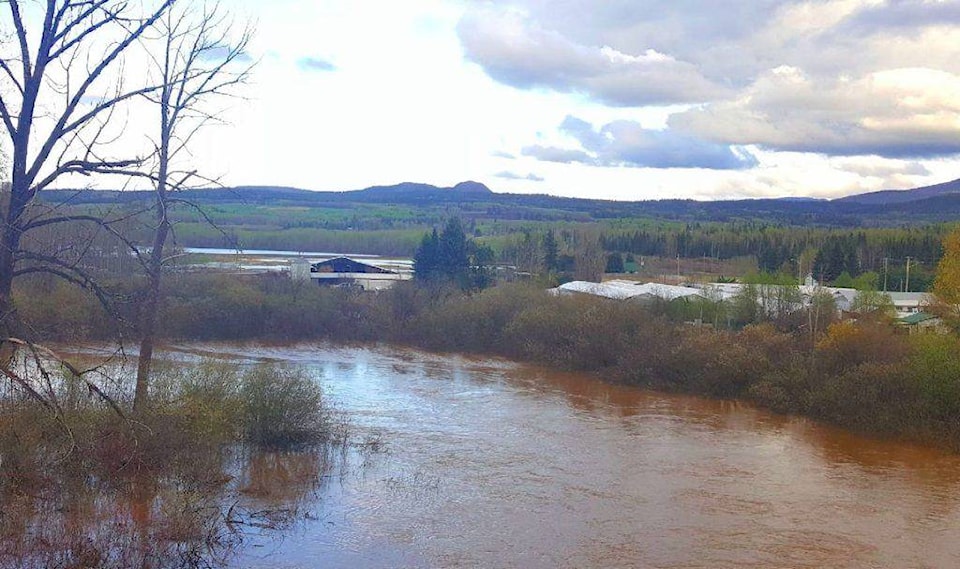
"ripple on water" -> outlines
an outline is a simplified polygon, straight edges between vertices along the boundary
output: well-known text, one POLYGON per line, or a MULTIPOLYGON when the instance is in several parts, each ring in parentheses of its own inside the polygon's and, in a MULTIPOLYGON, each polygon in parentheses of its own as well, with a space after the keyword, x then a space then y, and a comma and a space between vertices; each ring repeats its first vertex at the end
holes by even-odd
MULTIPOLYGON (((960 524, 960 458, 929 449, 859 437, 811 422, 768 414, 742 404, 655 393, 605 384, 589 376, 549 371, 502 361, 433 355, 405 349, 306 345, 282 348, 200 346, 192 351, 252 359, 265 358, 298 363, 314 370, 329 397, 354 420, 357 435, 382 434, 391 451, 326 488, 316 502, 317 521, 306 524, 301 534, 286 536, 267 566, 369 567, 959 567, 960 541, 952 538, 960 524)), ((246 562, 257 552, 245 552, 237 566, 257 566, 246 562)))

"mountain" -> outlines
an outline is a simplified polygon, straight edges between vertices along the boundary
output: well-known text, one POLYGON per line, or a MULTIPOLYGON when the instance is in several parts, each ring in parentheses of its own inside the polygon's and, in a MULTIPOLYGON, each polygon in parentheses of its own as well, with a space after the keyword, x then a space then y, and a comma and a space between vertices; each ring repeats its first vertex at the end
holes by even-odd
MULTIPOLYGON (((288 187, 250 186, 182 191, 178 196, 201 206, 232 204, 344 209, 361 208, 365 205, 395 205, 422 210, 433 210, 433 217, 449 215, 451 207, 466 218, 500 220, 573 221, 585 222, 605 219, 628 218, 658 219, 685 222, 722 222, 747 220, 773 224, 853 227, 867 225, 899 225, 960 220, 960 180, 914 190, 869 193, 830 201, 809 199, 759 199, 704 201, 672 199, 629 202, 541 195, 496 193, 480 182, 463 182, 452 187, 440 187, 419 183, 403 183, 390 186, 377 186, 355 191, 319 192, 288 187)), ((40 198, 53 203, 94 204, 129 203, 150 200, 153 195, 149 191, 45 190, 40 198)))
POLYGON ((885 190, 844 197, 832 201, 841 202, 880 205, 901 204, 956 194, 960 194, 960 178, 949 182, 907 190, 885 190))
POLYGON ((475 201, 481 199, 488 199, 495 194, 488 187, 481 183, 472 181, 466 181, 449 188, 443 188, 421 183, 405 183, 389 186, 377 186, 361 190, 334 193, 341 199, 348 201, 387 203, 401 202, 406 203, 428 203, 458 201, 475 201))

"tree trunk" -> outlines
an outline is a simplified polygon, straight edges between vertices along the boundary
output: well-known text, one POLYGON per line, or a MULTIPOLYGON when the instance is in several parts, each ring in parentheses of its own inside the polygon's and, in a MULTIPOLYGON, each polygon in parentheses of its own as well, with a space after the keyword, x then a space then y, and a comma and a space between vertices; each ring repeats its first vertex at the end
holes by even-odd
POLYGON ((152 362, 160 302, 162 292, 161 287, 163 263, 163 251, 170 226, 164 212, 165 208, 159 203, 161 219, 155 237, 149 259, 147 296, 142 307, 140 326, 140 343, 135 391, 133 406, 134 413, 144 410, 147 405, 152 362))
POLYGON ((167 184, 169 172, 169 144, 171 133, 168 111, 169 97, 169 87, 164 87, 162 95, 161 114, 161 140, 158 172, 155 195, 157 212, 157 225, 147 267, 148 279, 147 297, 144 302, 141 313, 140 346, 133 407, 133 413, 143 412, 148 404, 150 377, 162 288, 162 274, 164 262, 164 247, 171 228, 171 223, 167 213, 167 184))

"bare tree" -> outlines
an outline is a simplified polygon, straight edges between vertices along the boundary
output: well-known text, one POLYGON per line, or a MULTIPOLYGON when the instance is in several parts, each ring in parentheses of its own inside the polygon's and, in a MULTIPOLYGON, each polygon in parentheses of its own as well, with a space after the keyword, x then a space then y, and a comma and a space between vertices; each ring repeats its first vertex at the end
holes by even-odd
POLYGON ((605 258, 599 234, 596 230, 584 230, 577 233, 574 252, 575 262, 575 278, 579 280, 598 282, 602 280, 605 263, 605 258))
POLYGON ((114 231, 106 220, 94 216, 62 214, 58 208, 38 205, 39 192, 74 176, 118 174, 128 177, 146 176, 139 168, 145 157, 132 155, 116 156, 112 153, 123 126, 119 120, 124 105, 138 97, 156 92, 159 86, 144 79, 131 86, 124 68, 125 57, 139 48, 139 41, 170 8, 174 0, 159 0, 140 10, 141 4, 120 0, 47 0, 38 2, 4 1, 6 42, 0 44, 0 117, 10 153, 9 186, 0 229, 0 339, 21 333, 11 290, 16 277, 33 273, 49 273, 101 293, 95 281, 77 263, 24 247, 24 237, 33 230, 61 223, 90 222, 107 231, 114 231))
POLYGON ((165 248, 173 230, 171 209, 179 204, 200 210, 193 204, 177 196, 180 190, 193 186, 212 183, 211 179, 183 166, 189 143, 203 127, 222 120, 216 99, 231 96, 235 87, 248 80, 252 65, 246 51, 253 31, 247 25, 234 36, 234 27, 219 4, 208 4, 198 9, 193 9, 186 0, 177 0, 172 8, 155 25, 162 48, 152 60, 162 88, 145 96, 154 103, 159 114, 159 130, 156 149, 153 244, 144 264, 148 280, 146 296, 141 308, 140 347, 133 409, 136 413, 147 404, 149 386, 159 307, 162 296, 162 276, 167 260, 165 248))

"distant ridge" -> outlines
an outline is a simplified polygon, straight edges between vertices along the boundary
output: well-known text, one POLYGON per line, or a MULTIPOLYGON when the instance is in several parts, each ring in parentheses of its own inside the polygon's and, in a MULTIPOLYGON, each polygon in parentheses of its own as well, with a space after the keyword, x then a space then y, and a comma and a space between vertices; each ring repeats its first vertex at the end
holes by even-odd
POLYGON ((470 198, 488 198, 496 194, 485 185, 474 181, 466 181, 447 188, 420 183, 411 183, 407 182, 389 186, 377 186, 361 190, 337 192, 339 196, 346 198, 359 198, 364 200, 392 202, 396 200, 418 202, 461 200, 470 201, 470 198))
POLYGON ((949 182, 907 190, 885 190, 855 195, 837 199, 832 201, 874 205, 901 204, 949 195, 960 194, 960 178, 949 182))
MULTIPOLYGON (((560 221, 586 221, 634 217, 691 222, 755 221, 762 223, 829 226, 898 225, 960 220, 960 179, 952 182, 911 190, 876 192, 832 200, 798 198, 698 201, 687 199, 667 199, 629 202, 535 194, 496 193, 480 182, 469 181, 446 187, 410 182, 351 191, 325 192, 286 187, 264 186, 186 190, 179 195, 183 198, 199 205, 229 204, 346 209, 368 205, 394 205, 415 208, 455 208, 464 216, 474 219, 560 221)), ((44 190, 39 198, 50 203, 101 204, 145 203, 153 197, 150 191, 74 190, 44 190)))

